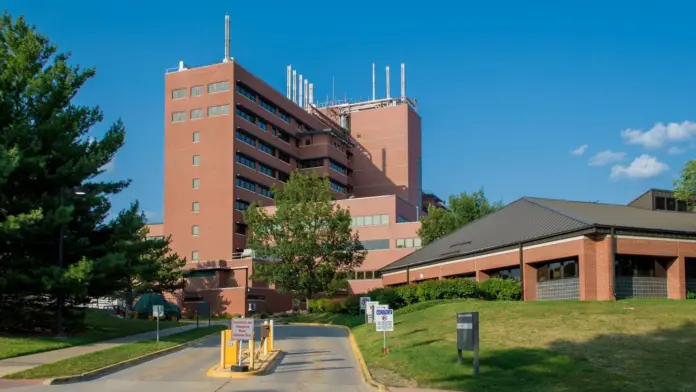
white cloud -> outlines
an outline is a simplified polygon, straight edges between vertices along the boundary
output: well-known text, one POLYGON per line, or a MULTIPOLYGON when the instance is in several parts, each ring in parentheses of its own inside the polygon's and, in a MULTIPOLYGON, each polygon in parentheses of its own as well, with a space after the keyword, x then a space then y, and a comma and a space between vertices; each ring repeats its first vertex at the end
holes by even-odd
POLYGON ((598 153, 590 159, 589 164, 591 166, 602 166, 613 163, 621 161, 626 158, 626 153, 622 152, 614 152, 610 150, 605 150, 598 153))
POLYGON ((670 123, 668 124, 658 123, 648 130, 628 129, 621 131, 621 136, 630 144, 634 144, 641 145, 648 148, 657 148, 661 147, 668 142, 675 142, 687 140, 696 135, 696 123, 688 121, 680 123, 670 123))
POLYGON ((582 156, 586 151, 588 147, 588 145, 586 144, 581 145, 581 146, 574 150, 570 151, 570 154, 576 156, 582 156))
POLYGON ((145 217, 148 222, 152 222, 157 220, 159 216, 159 213, 152 211, 144 211, 145 217))
POLYGON ((115 157, 110 161, 108 162, 99 169, 102 170, 106 173, 113 173, 115 170, 116 166, 116 159, 115 157))
POLYGON ((669 149, 668 152, 669 155, 678 155, 684 153, 686 150, 683 148, 678 147, 674 146, 669 149))
POLYGON ((628 166, 618 165, 614 165, 611 170, 611 177, 616 179, 620 178, 643 179, 654 177, 661 174, 669 169, 668 165, 657 160, 657 158, 646 154, 644 154, 632 160, 634 161, 628 166))

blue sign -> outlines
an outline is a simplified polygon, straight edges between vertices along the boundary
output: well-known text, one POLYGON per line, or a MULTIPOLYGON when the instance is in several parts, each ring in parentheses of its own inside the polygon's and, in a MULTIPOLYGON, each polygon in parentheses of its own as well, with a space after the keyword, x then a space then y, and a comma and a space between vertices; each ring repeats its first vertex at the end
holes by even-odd
POLYGON ((377 316, 383 316, 381 315, 392 316, 393 314, 393 309, 376 309, 375 311, 377 316))

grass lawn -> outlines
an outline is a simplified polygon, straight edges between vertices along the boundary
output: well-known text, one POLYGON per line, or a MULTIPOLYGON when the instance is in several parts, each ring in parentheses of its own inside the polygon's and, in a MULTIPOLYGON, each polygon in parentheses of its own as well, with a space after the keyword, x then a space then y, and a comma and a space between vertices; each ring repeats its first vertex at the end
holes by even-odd
POLYGON ((126 344, 108 349, 39 366, 35 368, 20 372, 7 375, 3 378, 10 379, 38 379, 77 375, 101 368, 177 345, 221 331, 227 327, 220 325, 215 325, 208 327, 203 327, 160 338, 159 343, 154 340, 143 341, 134 343, 126 344))
MULTIPOLYGON (((6 335, 0 335, 0 359, 8 358, 53 350, 126 336, 140 333, 154 331, 156 327, 156 322, 142 319, 122 319, 108 315, 103 312, 91 309, 87 311, 85 322, 86 328, 85 332, 73 335, 64 340, 57 340, 51 337, 41 337, 6 335)), ((181 325, 175 322, 168 322, 160 321, 160 330, 181 325)))
POLYGON ((363 325, 360 317, 348 316, 310 315, 293 321, 309 321, 351 325, 369 368, 377 380, 391 386, 415 386, 477 392, 513 392, 533 391, 537 392, 696 391, 696 301, 632 300, 613 302, 540 301, 518 302, 463 300, 437 305, 413 312, 395 312, 395 331, 387 335, 391 354, 381 355, 382 334, 374 331, 374 326, 363 325), (479 310, 481 347, 479 376, 474 378, 471 362, 473 354, 464 352, 465 364, 457 365, 455 313, 479 310))

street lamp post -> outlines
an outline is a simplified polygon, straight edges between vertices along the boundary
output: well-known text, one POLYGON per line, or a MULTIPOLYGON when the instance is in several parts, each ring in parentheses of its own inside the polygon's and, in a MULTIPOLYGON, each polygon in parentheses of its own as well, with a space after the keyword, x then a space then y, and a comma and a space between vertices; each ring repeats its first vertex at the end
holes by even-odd
MULTIPOLYGON (((65 296, 63 290, 59 287, 57 295, 56 338, 65 338, 66 336, 63 327, 63 313, 65 301, 65 296)), ((60 224, 58 259, 59 268, 63 271, 64 265, 64 239, 65 223, 60 224)), ((61 187, 60 194, 60 208, 64 207, 64 196, 69 190, 74 195, 85 195, 85 191, 80 187, 75 187, 71 188, 61 187)))

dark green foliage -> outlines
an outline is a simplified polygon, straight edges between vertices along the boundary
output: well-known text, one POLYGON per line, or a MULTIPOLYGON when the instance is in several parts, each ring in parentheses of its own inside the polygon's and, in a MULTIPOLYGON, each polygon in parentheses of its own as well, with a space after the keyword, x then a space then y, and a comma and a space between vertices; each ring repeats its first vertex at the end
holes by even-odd
POLYGON ((344 300, 343 305, 343 312, 352 315, 358 315, 360 312, 360 298, 359 300, 360 295, 350 295, 344 300))
POLYGON ((482 295, 487 299, 496 300, 520 300, 522 297, 522 289, 519 281, 511 279, 490 278, 479 283, 478 287, 482 295))
POLYGON ((424 282, 417 285, 417 290, 418 302, 423 302, 443 299, 466 298, 474 298, 478 297, 478 290, 476 280, 465 278, 457 278, 455 279, 433 280, 424 282))
POLYGON ((687 291, 686 299, 696 299, 696 292, 691 291, 687 291))
MULTIPOLYGON (((124 143, 125 129, 120 119, 111 125, 100 138, 95 138, 91 131, 104 119, 100 108, 73 104, 73 99, 85 83, 95 75, 95 71, 68 64, 69 54, 59 53, 54 45, 21 17, 14 20, 5 12, 0 20, 0 330, 38 331, 55 328, 57 303, 65 302, 64 325, 69 330, 79 330, 84 314, 77 306, 94 297, 109 295, 129 288, 125 277, 138 277, 144 287, 154 275, 161 279, 168 274, 151 271, 145 274, 141 261, 157 259, 156 268, 178 264, 170 260, 159 263, 168 251, 168 243, 144 243, 142 232, 144 221, 131 211, 127 219, 105 222, 111 207, 110 199, 129 185, 129 180, 103 181, 98 177, 124 143), (63 226, 63 264, 59 262, 59 241, 63 226), (83 194, 77 196, 74 187, 80 187, 83 194), (140 270, 130 270, 137 265, 140 270)), ((156 290, 159 282, 142 290, 156 290)))

